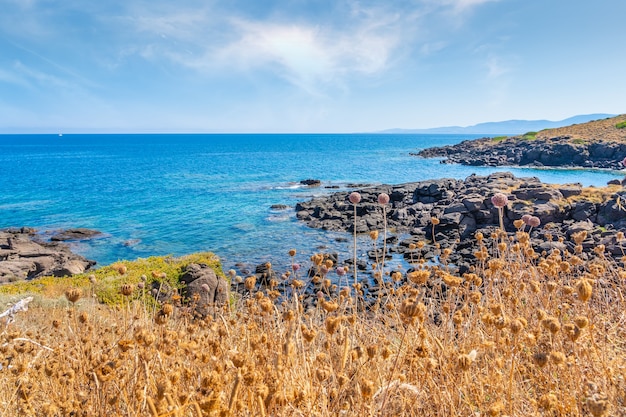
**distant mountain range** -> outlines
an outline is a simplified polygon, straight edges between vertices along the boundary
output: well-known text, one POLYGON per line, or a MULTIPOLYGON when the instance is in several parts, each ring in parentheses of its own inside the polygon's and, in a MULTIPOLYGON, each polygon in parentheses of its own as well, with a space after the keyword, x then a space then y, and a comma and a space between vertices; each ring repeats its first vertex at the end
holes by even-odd
POLYGON ((612 114, 590 114, 588 115, 578 115, 560 121, 538 120, 512 120, 497 122, 487 122, 465 127, 457 126, 453 126, 423 129, 389 129, 378 133, 421 134, 474 134, 497 135, 513 135, 522 134, 531 131, 539 131, 545 129, 562 127, 617 116, 612 114))

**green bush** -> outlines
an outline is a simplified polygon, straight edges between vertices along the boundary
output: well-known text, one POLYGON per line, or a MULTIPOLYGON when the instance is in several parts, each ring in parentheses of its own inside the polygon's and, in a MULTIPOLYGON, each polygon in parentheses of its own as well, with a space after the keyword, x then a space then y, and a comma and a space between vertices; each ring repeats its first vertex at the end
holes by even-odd
POLYGON ((617 129, 622 129, 626 128, 626 121, 621 121, 623 122, 618 123, 615 125, 617 129))
POLYGON ((523 135, 522 134, 522 139, 527 140, 535 140, 538 132, 533 131, 529 131, 531 132, 528 132, 523 135))
POLYGON ((492 137, 492 142, 499 142, 503 141, 507 139, 507 136, 498 136, 493 138, 492 137))

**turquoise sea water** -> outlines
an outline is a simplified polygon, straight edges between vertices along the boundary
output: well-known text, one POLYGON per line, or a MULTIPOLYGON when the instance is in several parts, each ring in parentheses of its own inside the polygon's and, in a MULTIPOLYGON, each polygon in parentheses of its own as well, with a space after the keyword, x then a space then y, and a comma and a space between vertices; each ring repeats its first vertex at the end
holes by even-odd
POLYGON ((285 204, 292 207, 299 201, 336 190, 300 187, 298 181, 309 178, 321 179, 323 184, 344 187, 347 183, 392 184, 444 177, 464 178, 473 173, 484 175, 496 171, 510 171, 519 176, 538 176, 542 181, 557 183, 580 182, 586 185, 604 185, 608 180, 622 177, 624 173, 575 170, 546 170, 470 167, 440 164, 438 159, 421 159, 408 154, 424 148, 456 143, 479 135, 288 134, 276 135, 76 135, 0 135, 0 227, 29 226, 43 231, 74 227, 94 228, 104 232, 104 237, 73 245, 74 250, 103 265, 117 260, 168 254, 179 255, 199 251, 213 251, 221 257, 226 268, 238 263, 285 262, 289 248, 296 248, 301 258, 306 259, 319 247, 329 247, 350 254, 349 244, 334 242, 338 235, 309 229, 297 221, 293 209, 282 211, 269 209, 272 204, 285 204))

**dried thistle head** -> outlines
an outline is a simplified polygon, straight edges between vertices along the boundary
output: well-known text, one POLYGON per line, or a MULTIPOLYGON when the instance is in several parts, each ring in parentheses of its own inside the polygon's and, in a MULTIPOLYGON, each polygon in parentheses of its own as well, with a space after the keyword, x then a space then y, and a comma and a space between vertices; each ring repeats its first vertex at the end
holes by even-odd
POLYGON ((132 295, 134 289, 132 285, 130 284, 122 284, 120 287, 120 293, 125 296, 129 296, 132 295))
POLYGON ((591 283, 589 279, 581 278, 576 284, 576 290, 578 294, 578 298, 583 302, 587 302, 592 296, 593 288, 591 283))
POLYGON ((78 288, 70 288, 65 291, 65 296, 69 302, 73 304, 75 303, 81 298, 82 294, 81 290, 78 288))
POLYGON ((256 285, 256 276, 248 276, 244 281, 244 288, 250 291, 254 290, 254 289, 256 285))
POLYGON ((578 316, 574 318, 574 320, 575 324, 581 329, 583 329, 587 327, 589 323, 589 319, 587 317, 583 316, 578 316))

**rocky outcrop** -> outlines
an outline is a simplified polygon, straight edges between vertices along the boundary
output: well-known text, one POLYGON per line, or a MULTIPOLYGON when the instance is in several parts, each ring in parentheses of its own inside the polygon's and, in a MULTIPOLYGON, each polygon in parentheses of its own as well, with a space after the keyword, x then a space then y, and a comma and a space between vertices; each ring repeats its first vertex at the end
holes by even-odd
POLYGON ((426 158, 443 157, 442 163, 455 163, 473 166, 531 166, 596 168, 620 170, 624 168, 622 161, 626 155, 626 143, 610 142, 573 142, 571 137, 564 136, 541 140, 530 140, 519 137, 510 138, 497 142, 490 138, 485 138, 461 142, 460 144, 424 149, 415 155, 426 158))
MULTIPOLYGON (((580 184, 556 185, 544 184, 537 177, 519 178, 505 172, 482 176, 472 175, 464 180, 441 179, 396 185, 385 185, 357 190, 363 199, 356 207, 357 217, 356 227, 359 234, 375 230, 382 230, 384 226, 383 208, 377 201, 379 193, 387 193, 390 197, 390 202, 385 209, 388 230, 393 230, 396 235, 409 234, 407 238, 395 245, 389 244, 391 252, 407 254, 410 243, 435 241, 442 247, 455 247, 450 261, 459 265, 472 263, 475 232, 482 231, 487 235, 499 225, 499 212, 490 200, 497 191, 508 195, 508 204, 503 210, 503 223, 508 232, 516 231, 513 222, 526 214, 538 217, 542 226, 533 228, 532 236, 537 250, 541 251, 558 243, 573 251, 572 230, 588 229, 588 244, 584 246, 590 250, 597 244, 605 244, 608 251, 615 254, 621 254, 622 247, 615 237, 618 230, 626 228, 626 190, 618 186, 607 192, 604 202, 592 202, 582 198, 583 188, 580 184), (433 228, 432 218, 437 218, 438 224, 433 228)), ((354 231, 354 207, 348 199, 349 192, 340 192, 297 204, 296 209, 297 218, 314 228, 350 232, 354 231)))
POLYGON ((222 306, 228 302, 228 283, 224 278, 218 277, 212 268, 205 264, 192 264, 188 265, 184 273, 179 280, 185 284, 182 294, 190 303, 194 307, 195 313, 204 318, 211 313, 215 306, 222 306))
POLYGON ((96 264, 96 262, 85 258, 72 252, 67 245, 59 242, 47 242, 38 240, 33 229, 23 228, 21 229, 10 229, 0 232, 0 282, 5 282, 26 279, 31 279, 44 276, 66 276, 83 273, 96 264))
POLYGON ((442 163, 456 163, 474 166, 534 166, 624 169, 622 161, 626 156, 626 129, 618 128, 619 123, 626 121, 626 115, 621 115, 616 117, 536 132, 514 137, 486 138, 464 141, 455 145, 425 149, 414 155, 427 158, 443 157, 442 163))

